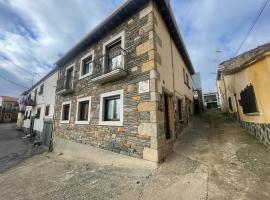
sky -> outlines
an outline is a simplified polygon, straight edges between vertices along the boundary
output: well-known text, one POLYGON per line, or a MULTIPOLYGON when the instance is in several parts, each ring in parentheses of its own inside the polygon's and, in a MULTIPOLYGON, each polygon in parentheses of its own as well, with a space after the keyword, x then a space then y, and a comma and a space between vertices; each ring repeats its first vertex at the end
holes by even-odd
MULTIPOLYGON (((84 36, 122 4, 124 0, 29 0, 0 0, 0 95, 17 96, 24 90, 30 87, 52 69, 55 62, 84 36)), ((171 6, 195 70, 200 72, 202 83, 203 92, 216 91, 216 72, 219 63, 249 49, 254 48, 265 43, 270 42, 270 5, 268 4, 252 31, 247 38, 241 49, 237 53, 237 50, 265 1, 266 0, 228 0, 224 1, 214 0, 170 0, 171 6)))

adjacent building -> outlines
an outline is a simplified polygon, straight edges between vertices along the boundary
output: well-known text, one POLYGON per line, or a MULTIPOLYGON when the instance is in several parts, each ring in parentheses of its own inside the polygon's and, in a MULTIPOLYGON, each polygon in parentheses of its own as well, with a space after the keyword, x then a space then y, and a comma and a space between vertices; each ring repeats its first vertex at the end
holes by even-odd
POLYGON ((193 85, 194 99, 194 113, 199 113, 203 112, 204 106, 203 101, 202 88, 200 72, 196 72, 193 76, 192 74, 193 85))
POLYGON ((54 143, 66 144, 66 148, 70 148, 70 144, 80 143, 131 156, 158 162, 162 161, 172 150, 173 143, 190 120, 193 113, 193 93, 191 76, 195 73, 187 52, 168 1, 164 0, 130 0, 124 2, 119 8, 63 56, 56 64, 59 69, 59 76, 57 81, 54 132, 54 143))
POLYGON ((4 122, 8 123, 12 122, 16 122, 17 118, 18 110, 18 99, 13 97, 5 96, 0 96, 0 122, 4 122))
POLYGON ((204 93, 203 95, 204 107, 208 108, 206 109, 219 108, 219 102, 218 93, 216 92, 210 92, 208 93, 204 93))
POLYGON ((257 137, 260 141, 266 145, 270 146, 270 84, 270 42, 254 49, 245 52, 240 55, 220 64, 217 77, 218 87, 222 102, 222 111, 233 114, 249 132, 257 137))
POLYGON ((28 90, 24 92, 21 96, 19 100, 20 112, 18 116, 17 127, 22 128, 25 133, 30 135, 35 138, 35 142, 42 142, 44 146, 48 146, 52 135, 53 121, 55 103, 56 85, 57 80, 58 76, 58 72, 57 69, 54 69, 50 72, 28 90))

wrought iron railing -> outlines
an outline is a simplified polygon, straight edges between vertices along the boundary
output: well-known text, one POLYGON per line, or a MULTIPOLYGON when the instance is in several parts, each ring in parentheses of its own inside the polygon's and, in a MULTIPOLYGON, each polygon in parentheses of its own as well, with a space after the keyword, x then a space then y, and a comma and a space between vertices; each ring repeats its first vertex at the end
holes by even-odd
POLYGON ((111 72, 115 70, 120 69, 124 70, 125 57, 127 53, 126 50, 123 49, 119 47, 117 48, 116 48, 112 51, 101 56, 100 56, 93 61, 93 69, 92 78, 94 78, 111 72))
POLYGON ((73 88, 73 77, 71 76, 63 76, 61 77, 57 80, 57 84, 56 91, 57 92, 64 90, 72 90, 73 88))

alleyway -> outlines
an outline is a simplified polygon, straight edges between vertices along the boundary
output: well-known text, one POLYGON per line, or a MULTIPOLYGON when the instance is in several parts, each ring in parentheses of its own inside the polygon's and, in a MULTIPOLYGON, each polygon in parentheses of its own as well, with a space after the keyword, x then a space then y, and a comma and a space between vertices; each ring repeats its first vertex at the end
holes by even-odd
MULTIPOLYGON (((181 137, 174 146, 174 154, 156 169, 150 164, 144 161, 136 160, 136 166, 131 164, 103 164, 92 161, 74 160, 66 159, 65 155, 45 154, 35 156, 0 175, 0 199, 124 199, 148 199, 184 200, 211 199, 223 200, 239 199, 243 200, 270 199, 270 150, 261 145, 256 139, 246 133, 237 123, 232 121, 225 116, 216 111, 211 111, 194 118, 192 123, 183 133, 181 137)), ((119 154, 119 161, 127 158, 119 154)))

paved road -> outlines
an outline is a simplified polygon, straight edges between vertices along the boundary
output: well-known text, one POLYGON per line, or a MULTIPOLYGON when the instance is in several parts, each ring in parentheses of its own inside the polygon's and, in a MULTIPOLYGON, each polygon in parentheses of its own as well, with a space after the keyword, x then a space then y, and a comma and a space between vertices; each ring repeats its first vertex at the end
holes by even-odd
MULTIPOLYGON (((85 161, 64 158, 65 155, 44 154, 35 156, 16 167, 0 175, 0 199, 36 199, 40 200, 55 199, 91 199, 153 200, 223 200, 270 200, 270 150, 266 148, 240 127, 238 123, 230 120, 219 112, 213 111, 195 117, 191 125, 186 129, 174 146, 174 154, 170 157, 156 170, 146 170, 145 166, 138 167, 122 165, 119 161, 118 165, 95 163, 91 160, 85 161), (25 189, 25 185, 30 186, 25 189)), ((105 159, 100 155, 99 160, 105 159)), ((118 157, 114 153, 116 162, 118 157)))
POLYGON ((1 173, 14 166, 23 161, 31 156, 32 149, 32 145, 27 141, 21 138, 25 135, 21 132, 16 130, 15 127, 16 124, 12 123, 0 123, 0 173, 1 173))

